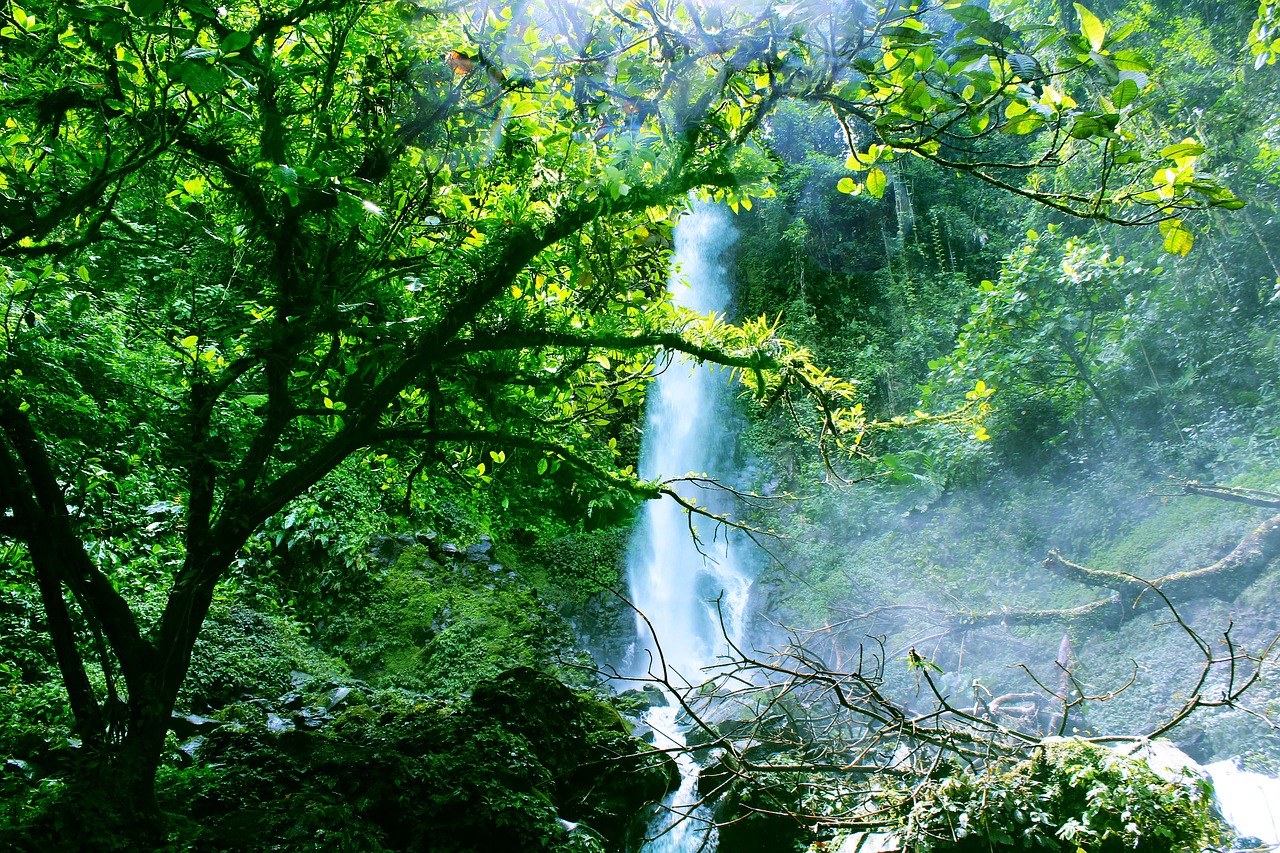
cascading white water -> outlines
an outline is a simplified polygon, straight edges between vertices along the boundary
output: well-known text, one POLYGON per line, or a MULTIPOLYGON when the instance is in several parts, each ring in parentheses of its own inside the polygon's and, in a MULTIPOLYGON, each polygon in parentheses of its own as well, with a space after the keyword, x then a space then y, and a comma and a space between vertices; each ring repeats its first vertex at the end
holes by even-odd
MULTIPOLYGON (((632 600, 653 625, 653 632, 638 617, 637 634, 642 651, 633 658, 634 674, 644 674, 656 662, 659 645, 667 666, 682 678, 697 684, 701 668, 713 662, 725 647, 719 613, 723 613, 728 634, 734 636, 740 625, 750 580, 736 550, 737 541, 715 532, 711 520, 692 518, 702 535, 701 551, 690 532, 690 517, 674 500, 664 499, 646 503, 630 546, 627 573, 632 600)), ((728 377, 722 369, 677 358, 658 376, 649 393, 640 462, 641 475, 646 478, 679 476, 688 473, 724 478, 733 474, 723 468, 731 460, 733 441, 728 377)), ((670 286, 676 303, 701 313, 725 311, 730 296, 721 256, 737 238, 727 213, 722 208, 697 203, 676 226, 674 268, 670 286)), ((676 489, 686 498, 717 510, 718 492, 683 483, 676 489)))
MULTIPOLYGON (((632 601, 649 622, 637 616, 637 649, 631 660, 632 676, 659 675, 661 659, 673 684, 698 683, 704 679, 702 669, 727 650, 725 635, 738 638, 750 582, 746 565, 735 552, 738 543, 714 530, 710 520, 692 517, 703 539, 700 547, 690 532, 691 517, 675 501, 666 498, 645 504, 628 553, 627 575, 632 601)), ((729 477, 734 431, 730 412, 728 378, 723 370, 676 357, 655 380, 648 395, 640 468, 645 479, 691 474, 729 477)), ((701 313, 725 311, 730 297, 722 255, 736 239, 736 232, 723 208, 697 203, 676 226, 674 268, 669 284, 676 303, 701 313)), ((702 820, 678 820, 696 799, 696 768, 690 758, 681 755, 682 786, 663 803, 667 810, 655 819, 645 851, 656 853, 715 849, 702 820)), ((657 708, 647 716, 660 748, 683 745, 674 708, 657 708)), ((720 512, 727 508, 716 504, 722 495, 690 484, 678 486, 681 496, 720 512)))
POLYGON ((1244 770, 1235 758, 1204 766, 1214 785, 1216 798, 1225 819, 1241 836, 1253 837, 1270 846, 1280 845, 1280 779, 1244 770))

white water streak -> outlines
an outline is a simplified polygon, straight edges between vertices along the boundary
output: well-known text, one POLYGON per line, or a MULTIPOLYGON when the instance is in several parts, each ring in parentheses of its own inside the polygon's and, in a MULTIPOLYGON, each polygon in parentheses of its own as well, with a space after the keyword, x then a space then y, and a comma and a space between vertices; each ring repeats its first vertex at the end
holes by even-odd
MULTIPOLYGON (((702 682, 704 668, 728 651, 725 634, 738 640, 750 582, 746 567, 735 552, 736 540, 732 542, 710 520, 690 516, 675 501, 667 498, 646 503, 629 548, 627 574, 632 601, 649 622, 637 616, 638 653, 632 659, 633 676, 665 676, 673 684, 702 682), (690 531, 691 518, 703 541, 700 549, 690 531)), ((677 358, 656 379, 648 395, 640 468, 645 479, 693 474, 730 479, 734 428, 730 415, 728 377, 723 370, 677 358)), ((737 238, 726 211, 698 203, 676 228, 674 269, 669 285, 676 303, 701 313, 725 311, 730 297, 722 255, 737 238)), ((663 802, 664 809, 649 826, 646 853, 682 853, 715 849, 716 839, 705 808, 694 811, 698 768, 687 754, 679 754, 682 785, 663 802)), ((646 720, 654 728, 659 747, 684 745, 674 706, 652 709, 646 720)), ((729 509, 720 494, 682 483, 679 494, 719 513, 729 509)))
POLYGON ((1280 845, 1280 779, 1244 770, 1240 766, 1236 758, 1205 765, 1205 769, 1211 776, 1219 806, 1227 822, 1242 836, 1253 836, 1268 845, 1280 845))
MULTIPOLYGON (((665 498, 645 504, 628 555, 628 581, 633 602, 652 624, 653 632, 638 618, 637 635, 643 651, 633 659, 634 674, 643 676, 650 667, 657 673, 659 647, 669 669, 692 684, 702 681, 701 669, 727 650, 719 619, 722 611, 730 637, 739 632, 750 580, 729 539, 706 518, 691 518, 703 541, 701 552, 690 533, 691 517, 675 501, 665 498)), ((721 468, 731 459, 733 440, 727 374, 721 369, 676 358, 655 381, 648 396, 640 465, 643 478, 680 476, 687 473, 725 477, 733 474, 721 468)), ((676 303, 702 313, 724 311, 730 298, 721 256, 737 237, 724 209, 698 204, 676 228, 675 267, 670 286, 676 303)), ((680 495, 719 512, 727 508, 717 492, 681 483, 680 495)))

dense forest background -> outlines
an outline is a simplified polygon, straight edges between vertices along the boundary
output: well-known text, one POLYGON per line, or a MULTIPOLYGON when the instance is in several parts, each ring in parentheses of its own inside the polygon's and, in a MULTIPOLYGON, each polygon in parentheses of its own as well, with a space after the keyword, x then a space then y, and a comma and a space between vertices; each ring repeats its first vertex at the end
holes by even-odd
MULTIPOLYGON (((623 571, 637 504, 670 491, 636 476, 646 385, 673 351, 729 366, 743 385, 736 489, 772 499, 743 501, 733 522, 764 534, 749 643, 760 650, 798 635, 832 670, 850 670, 868 642, 881 651, 883 687, 912 708, 925 671, 948 697, 1028 695, 1067 666, 1076 680, 1069 734, 1141 735, 1218 694, 1221 673, 1196 688, 1204 658, 1191 631, 1256 655, 1276 634, 1280 427, 1280 148, 1274 8, 1270 3, 1040 2, 810 9, 815 28, 856 19, 865 68, 812 46, 715 63, 752 43, 705 5, 695 28, 712 46, 659 31, 649 58, 560 11, 558 37, 517 30, 524 8, 314 2, 215 9, 147 2, 8 4, 3 11, 0 287, 6 348, 0 368, 0 844, 10 849, 382 850, 629 849, 644 832, 643 810, 674 785, 675 763, 645 743, 638 716, 655 697, 603 679, 635 642, 623 571), (732 208, 737 240, 723 259, 737 292, 728 318, 694 319, 663 298, 673 230, 690 191, 732 208), (973 120, 972 151, 931 148, 918 130, 950 114, 891 66, 967 43, 1022 87, 973 120), (1178 621, 1130 584, 1208 566, 1217 570, 1166 589, 1178 621), (853 68, 880 87, 859 103, 836 73, 853 68), (1128 167, 1142 170, 1137 183, 1105 183, 1128 167)), ((793 769, 821 752, 821 728, 795 731, 708 779, 724 850, 802 849, 853 827, 910 827, 921 851, 1038 843, 1057 849, 1200 850, 1217 825, 1193 796, 1152 776, 1117 777, 1099 752, 1013 756, 982 779, 948 759, 936 762, 872 809, 849 806, 855 787, 793 769), (1142 830, 1105 826, 1111 805, 1071 800, 1070 772, 1124 795, 1142 830), (1009 801, 971 833, 937 828, 996 790, 1009 801), (1021 802, 1048 803, 1055 829, 1033 838, 1021 802)), ((1267 678, 1166 733, 1200 762, 1243 755, 1250 768, 1276 770, 1280 745, 1265 717, 1279 699, 1267 678)))

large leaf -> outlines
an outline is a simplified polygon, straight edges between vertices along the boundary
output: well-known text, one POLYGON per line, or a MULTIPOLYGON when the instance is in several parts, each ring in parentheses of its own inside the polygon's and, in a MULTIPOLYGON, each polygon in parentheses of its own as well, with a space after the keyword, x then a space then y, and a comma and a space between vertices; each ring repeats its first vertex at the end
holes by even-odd
POLYGON ((1069 132, 1072 137, 1078 139, 1084 139, 1096 136, 1107 137, 1115 137, 1114 131, 1118 123, 1119 115, 1114 113, 1103 113, 1089 112, 1078 115, 1069 132))
POLYGON ((164 0, 129 0, 128 5, 129 11, 136 16, 142 18, 154 18, 159 16, 164 10, 164 0))
POLYGON ((186 85, 194 92, 198 94, 210 94, 221 90, 227 85, 228 79, 223 69, 199 59, 185 59, 175 63, 170 69, 170 75, 173 79, 186 85))
POLYGON ((1167 220, 1160 223, 1160 229, 1164 237, 1164 248, 1167 253, 1185 256, 1190 252, 1194 242, 1194 236, 1190 230, 1185 227, 1182 220, 1167 220))
POLYGON ((1112 100, 1115 106, 1121 109, 1133 102, 1137 97, 1139 93, 1139 88, 1136 82, 1131 79, 1123 79, 1118 86, 1115 87, 1112 94, 1112 100))
POLYGON ((1101 50, 1105 42, 1106 30, 1099 18, 1083 5, 1075 2, 1074 7, 1077 12, 1082 32, 1095 52, 1101 50))
POLYGON ((887 178, 883 170, 877 168, 872 170, 867 174, 866 185, 867 190, 874 198, 882 198, 884 194, 887 184, 887 178))

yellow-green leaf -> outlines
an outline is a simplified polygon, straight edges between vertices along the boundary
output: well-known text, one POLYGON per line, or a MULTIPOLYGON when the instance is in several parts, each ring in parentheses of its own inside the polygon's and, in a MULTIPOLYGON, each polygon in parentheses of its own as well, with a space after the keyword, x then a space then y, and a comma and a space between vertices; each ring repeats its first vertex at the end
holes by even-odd
POLYGON ((1078 2, 1074 4, 1080 21, 1082 34, 1088 39, 1093 51, 1100 51, 1105 41, 1106 30, 1101 21, 1089 10, 1078 2))
POLYGON ((1204 153, 1205 149, 1203 146, 1187 138, 1183 142, 1165 147, 1160 153, 1162 158, 1178 160, 1183 158, 1199 156, 1204 153))
POLYGON ((848 194, 856 193, 857 186, 851 177, 844 177, 838 182, 837 187, 838 191, 848 194))
POLYGON ((877 168, 870 171, 867 176, 866 183, 866 189, 874 198, 882 198, 887 185, 887 178, 883 170, 877 168))
POLYGON ((1170 254, 1184 256, 1188 254, 1194 244, 1194 236, 1190 230, 1186 228, 1181 220, 1166 220, 1160 224, 1160 230, 1165 237, 1164 242, 1164 250, 1170 254))

